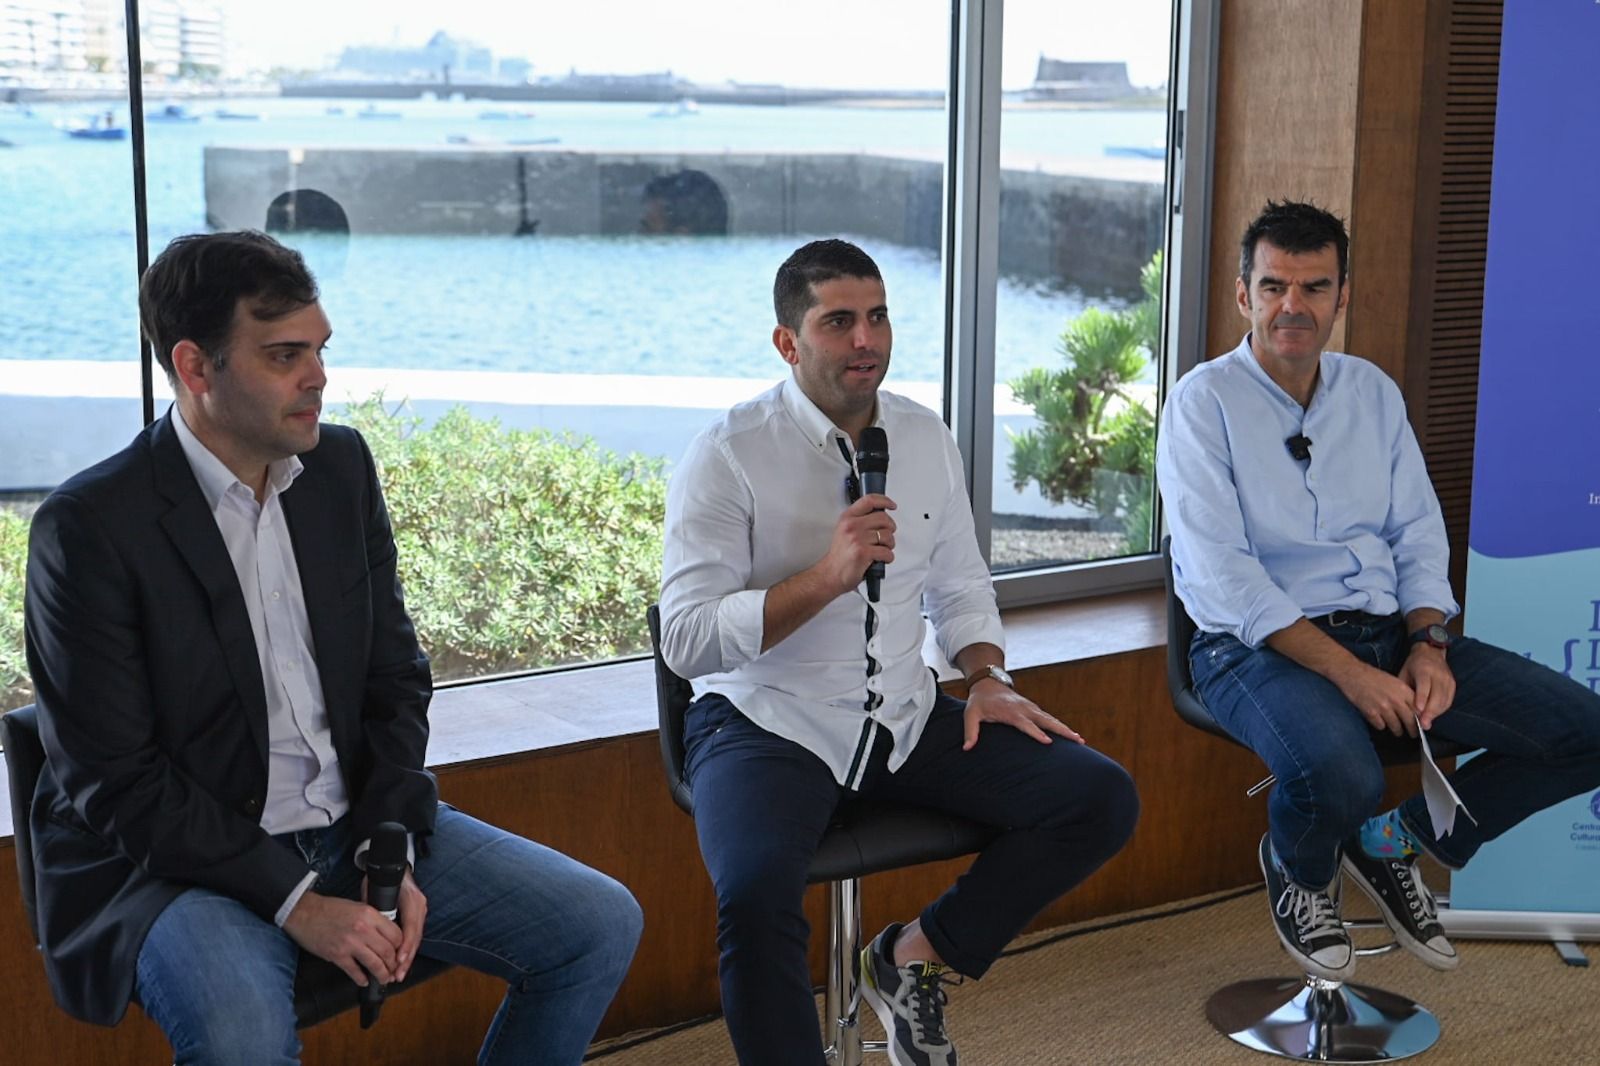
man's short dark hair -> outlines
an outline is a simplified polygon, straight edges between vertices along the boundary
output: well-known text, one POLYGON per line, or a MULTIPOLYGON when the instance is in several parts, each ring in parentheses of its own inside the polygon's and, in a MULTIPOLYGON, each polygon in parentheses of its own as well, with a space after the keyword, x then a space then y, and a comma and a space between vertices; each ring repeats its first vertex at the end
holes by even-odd
POLYGON ((219 370, 224 366, 235 310, 242 298, 255 301, 250 313, 265 322, 287 316, 319 299, 316 284, 299 253, 258 231, 236 231, 213 234, 193 234, 175 238, 147 269, 139 286, 140 319, 143 331, 168 378, 176 381, 171 354, 173 346, 187 338, 206 352, 219 370))
POLYGON ((1263 212, 1249 224, 1241 240, 1240 251, 1240 276, 1248 289, 1251 282, 1254 252, 1259 241, 1263 239, 1277 248, 1296 254, 1315 252, 1331 244, 1335 247, 1338 261, 1338 285, 1342 288, 1346 279, 1348 267, 1349 239, 1344 222, 1333 214, 1309 202, 1284 201, 1280 203, 1269 200, 1263 212))
POLYGON ((775 278, 773 294, 776 317, 780 325, 798 332, 806 313, 818 301, 813 286, 843 277, 882 280, 880 271, 870 256, 854 244, 840 239, 825 239, 809 243, 796 250, 780 267, 775 278))

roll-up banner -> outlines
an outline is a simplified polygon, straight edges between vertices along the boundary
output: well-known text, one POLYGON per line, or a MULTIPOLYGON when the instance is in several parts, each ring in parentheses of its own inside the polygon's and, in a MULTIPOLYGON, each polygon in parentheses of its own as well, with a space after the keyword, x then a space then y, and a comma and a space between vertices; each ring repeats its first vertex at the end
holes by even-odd
MULTIPOLYGON (((1600 73, 1600 3, 1595 0, 1507 0, 1504 10, 1485 287, 1465 624, 1468 634, 1534 659, 1600 691, 1600 73)), ((1453 875, 1444 922, 1452 935, 1600 939, 1600 791, 1548 808, 1481 849, 1468 868, 1453 875)))

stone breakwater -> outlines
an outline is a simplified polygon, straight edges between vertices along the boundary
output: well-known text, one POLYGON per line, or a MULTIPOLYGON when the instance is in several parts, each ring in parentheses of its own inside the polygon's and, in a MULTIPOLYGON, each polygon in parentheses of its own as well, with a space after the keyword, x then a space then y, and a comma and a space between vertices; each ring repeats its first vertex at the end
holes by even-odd
MULTIPOLYGON (((208 147, 203 151, 206 218, 215 228, 260 227, 268 205, 285 191, 315 188, 344 207, 352 233, 485 235, 598 235, 639 233, 647 212, 647 188, 654 179, 694 170, 710 178, 726 206, 726 233, 742 235, 839 234, 935 250, 941 245, 944 168, 938 160, 906 154, 846 152, 654 152, 584 151, 554 146, 465 145, 434 148, 328 147, 208 147)), ((999 266, 1002 271, 1134 300, 1139 294, 1139 270, 1162 244, 1163 167, 1153 160, 1073 160, 1001 172, 999 266)))

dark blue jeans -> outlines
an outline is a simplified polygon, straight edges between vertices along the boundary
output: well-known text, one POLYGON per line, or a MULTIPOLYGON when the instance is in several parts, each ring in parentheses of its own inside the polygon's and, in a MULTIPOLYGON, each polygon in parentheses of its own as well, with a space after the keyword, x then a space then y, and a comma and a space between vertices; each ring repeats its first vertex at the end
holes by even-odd
MULTIPOLYGON (((1326 887, 1337 870, 1340 844, 1375 812, 1384 790, 1384 775, 1365 719, 1331 682, 1263 645, 1254 651, 1229 634, 1199 632, 1189 649, 1195 688, 1215 720, 1263 759, 1278 781, 1268 802, 1271 842, 1293 879, 1305 887, 1326 887)), ((1459 767, 1451 782, 1477 822, 1458 814, 1452 834, 1436 840, 1421 792, 1401 804, 1401 820, 1436 858, 1453 867, 1463 866, 1483 844, 1553 803, 1600 786, 1600 695, 1531 660, 1467 637, 1452 644, 1447 657, 1458 687, 1451 709, 1436 719, 1429 735, 1485 750, 1459 767)), ((1322 624, 1324 631, 1364 662, 1396 674, 1411 651, 1402 615, 1364 616, 1340 625, 1322 624)))
POLYGON ((819 1065, 824 1059, 807 962, 809 927, 801 907, 808 867, 839 803, 885 800, 926 806, 1006 828, 949 890, 922 911, 921 928, 946 962, 963 975, 978 978, 1030 919, 1112 857, 1130 837, 1139 807, 1132 780, 1120 766, 1092 749, 1061 738, 1046 746, 1007 726, 986 724, 973 751, 961 751, 964 702, 940 695, 917 747, 899 771, 888 773, 889 737, 880 729, 859 795, 839 787, 825 764, 805 748, 761 729, 720 695, 707 695, 691 706, 686 722, 686 769, 692 783, 700 847, 717 893, 722 1003, 739 1062, 759 1066, 819 1065))

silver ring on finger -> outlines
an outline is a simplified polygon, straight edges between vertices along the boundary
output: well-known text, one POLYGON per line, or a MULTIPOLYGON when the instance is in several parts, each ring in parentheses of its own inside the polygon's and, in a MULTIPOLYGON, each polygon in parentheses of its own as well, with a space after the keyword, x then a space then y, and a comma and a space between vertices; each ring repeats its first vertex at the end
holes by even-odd
POLYGON ((880 531, 874 528, 875 544, 881 546, 882 543, 880 531))

